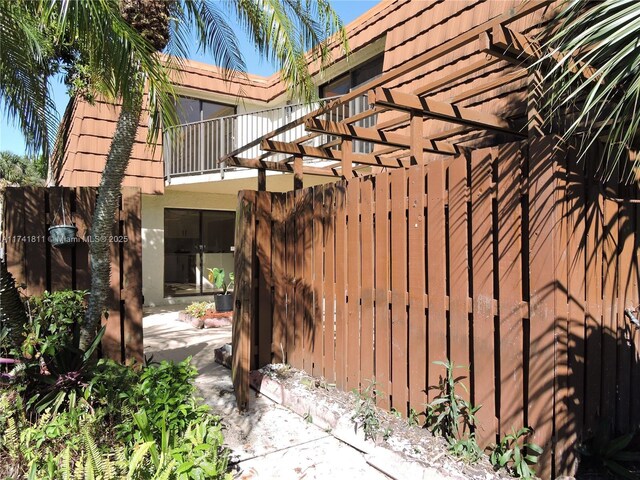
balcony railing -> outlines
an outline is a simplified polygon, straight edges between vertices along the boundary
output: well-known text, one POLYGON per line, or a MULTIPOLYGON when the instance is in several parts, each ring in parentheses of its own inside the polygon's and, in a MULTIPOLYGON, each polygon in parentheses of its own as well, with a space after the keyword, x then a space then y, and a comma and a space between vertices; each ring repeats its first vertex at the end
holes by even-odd
MULTIPOLYGON (((165 130, 163 140, 163 154, 165 165, 165 175, 167 179, 177 176, 217 173, 223 167, 218 160, 223 156, 274 130, 308 114, 320 107, 322 103, 333 99, 322 99, 321 103, 288 105, 264 110, 234 115, 175 126, 165 130)), ((368 108, 367 97, 363 96, 326 114, 326 120, 338 121, 368 108)), ((290 142, 304 135, 304 124, 296 128, 288 130, 274 138, 279 141, 290 142)), ((240 156, 246 158, 256 158, 262 153, 259 145, 243 152, 240 156)), ((325 136, 315 137, 311 144, 318 145, 331 140, 325 136)), ((364 151, 369 147, 363 142, 355 142, 357 151, 364 151)), ((368 126, 373 120, 373 116, 365 120, 368 126)))

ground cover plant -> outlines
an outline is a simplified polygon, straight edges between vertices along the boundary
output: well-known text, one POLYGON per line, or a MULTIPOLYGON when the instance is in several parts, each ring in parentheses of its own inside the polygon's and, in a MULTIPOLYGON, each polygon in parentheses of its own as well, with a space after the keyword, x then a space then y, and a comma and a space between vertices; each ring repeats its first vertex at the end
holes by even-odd
POLYGON ((197 372, 188 359, 179 363, 164 362, 147 365, 125 366, 106 359, 98 359, 98 349, 103 330, 87 350, 79 349, 78 321, 84 318, 86 291, 65 291, 45 294, 27 301, 27 322, 12 321, 13 315, 1 315, 0 334, 0 459, 0 478, 57 479, 75 478, 98 479, 124 478, 133 479, 213 479, 228 478, 228 452, 223 445, 224 439, 220 419, 196 398, 194 382, 197 372))
POLYGON ((205 318, 209 312, 215 312, 215 305, 211 302, 193 302, 184 309, 185 312, 190 315, 199 319, 205 318))

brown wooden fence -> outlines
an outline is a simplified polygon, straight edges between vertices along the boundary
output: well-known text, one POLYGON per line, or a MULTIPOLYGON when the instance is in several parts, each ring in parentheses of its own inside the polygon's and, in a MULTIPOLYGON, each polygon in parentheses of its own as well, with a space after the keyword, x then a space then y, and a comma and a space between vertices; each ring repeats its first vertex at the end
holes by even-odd
POLYGON ((480 405, 478 438, 483 446, 515 428, 530 424, 535 430, 534 441, 545 448, 542 478, 572 470, 575 463, 573 444, 595 431, 601 418, 607 420, 618 433, 640 425, 640 365, 638 361, 638 331, 626 320, 623 309, 639 305, 640 205, 619 198, 638 198, 637 189, 619 186, 616 178, 603 187, 589 176, 573 154, 559 151, 552 136, 476 151, 470 155, 289 193, 241 192, 238 213, 236 257, 236 319, 234 327, 234 378, 241 406, 248 400, 248 370, 273 362, 285 361, 346 390, 366 386, 372 379, 384 394, 379 405, 407 414, 409 407, 421 411, 434 394, 425 392, 445 371, 433 361, 451 359, 455 364, 470 366, 466 381, 473 404, 480 405))
MULTIPOLYGON (((23 187, 19 188, 8 188, 5 194, 5 213, 4 246, 9 271, 13 274, 17 284, 26 286, 25 293, 30 296, 40 294, 45 290, 54 291, 65 289, 90 289, 89 249, 87 241, 81 241, 71 247, 55 248, 47 240, 49 226, 61 224, 63 205, 67 221, 71 220, 78 228, 77 238, 84 240, 89 238, 90 226, 96 198, 96 188, 56 188, 23 187)), ((109 314, 106 331, 102 344, 102 355, 121 361, 143 361, 141 267, 141 197, 139 189, 124 188, 117 219, 114 224, 111 252, 112 259, 111 288, 107 306, 109 314)))

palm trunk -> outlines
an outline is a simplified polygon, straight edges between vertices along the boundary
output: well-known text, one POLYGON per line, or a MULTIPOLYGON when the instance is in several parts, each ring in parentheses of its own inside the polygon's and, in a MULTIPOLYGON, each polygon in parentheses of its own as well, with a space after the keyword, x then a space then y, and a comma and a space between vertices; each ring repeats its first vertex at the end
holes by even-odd
POLYGON ((91 285, 91 292, 84 324, 81 329, 80 338, 80 348, 85 351, 93 340, 100 326, 110 285, 111 264, 109 235, 113 235, 113 224, 118 207, 122 184, 133 146, 142 109, 142 103, 143 93, 140 87, 140 93, 131 104, 122 106, 99 187, 97 201, 92 221, 90 251, 91 285))

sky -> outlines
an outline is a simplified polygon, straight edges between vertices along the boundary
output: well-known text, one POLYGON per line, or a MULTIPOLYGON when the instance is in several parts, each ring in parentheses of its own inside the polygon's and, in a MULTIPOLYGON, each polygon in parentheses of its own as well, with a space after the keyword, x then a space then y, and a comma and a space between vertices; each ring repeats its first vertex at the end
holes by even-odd
MULTIPOLYGON (((2 110, 0 121, 0 151, 7 150, 19 154, 26 154, 24 138, 19 129, 8 120, 2 110)), ((379 0, 332 0, 331 4, 344 23, 347 24, 377 4, 379 0)), ((254 48, 243 49, 248 73, 268 76, 275 72, 276 68, 258 55, 254 48)), ((66 87, 60 79, 53 79, 51 84, 53 97, 59 117, 61 117, 68 102, 68 96, 66 87)), ((249 45, 249 41, 243 33, 242 29, 234 25, 239 28, 234 28, 241 44, 249 45)), ((211 63, 207 57, 194 52, 190 58, 206 63, 211 63)))

